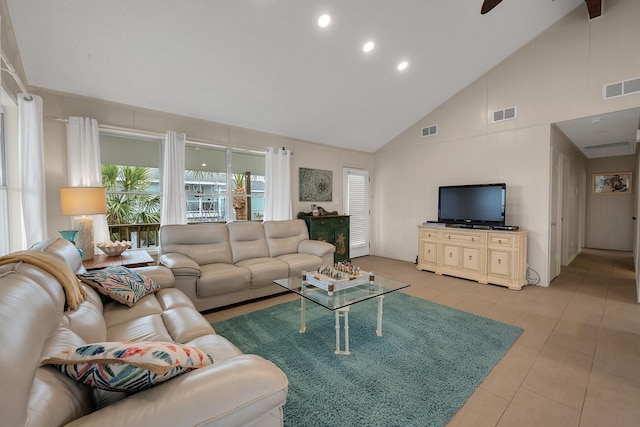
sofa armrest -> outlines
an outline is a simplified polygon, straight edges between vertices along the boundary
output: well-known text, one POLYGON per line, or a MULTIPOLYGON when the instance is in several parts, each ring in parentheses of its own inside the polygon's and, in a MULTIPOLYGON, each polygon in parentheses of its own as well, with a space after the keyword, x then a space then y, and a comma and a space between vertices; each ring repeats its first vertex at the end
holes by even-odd
POLYGON ((298 248, 298 253, 302 253, 314 255, 318 256, 322 258, 329 254, 335 253, 335 246, 329 243, 323 241, 313 240, 304 240, 299 243, 298 248))
POLYGON ((161 255, 159 258, 159 264, 169 268, 175 276, 193 276, 200 277, 201 273, 201 268, 194 260, 181 253, 167 253, 161 255))
POLYGON ((132 395, 111 405, 76 420, 65 426, 70 427, 90 426, 97 427, 122 425, 166 427, 183 426, 217 426, 246 425, 283 406, 286 401, 288 381, 284 373, 272 363, 256 355, 240 355, 187 373, 154 387, 132 395))
POLYGON ((136 267, 131 269, 135 271, 154 280, 161 288, 166 288, 173 287, 175 283, 175 278, 171 270, 164 266, 158 265, 152 265, 154 266, 136 267))

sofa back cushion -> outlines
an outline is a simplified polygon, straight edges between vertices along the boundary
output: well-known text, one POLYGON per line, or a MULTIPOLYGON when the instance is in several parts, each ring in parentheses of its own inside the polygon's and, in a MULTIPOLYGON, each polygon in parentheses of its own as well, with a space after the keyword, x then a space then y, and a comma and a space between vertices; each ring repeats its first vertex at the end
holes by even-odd
POLYGON ((227 224, 233 257, 233 263, 248 259, 269 257, 269 249, 266 240, 263 224, 258 222, 244 221, 238 221, 227 224))
POLYGON ((201 224, 177 225, 165 225, 160 228, 160 254, 171 253, 180 253, 185 255, 192 259, 200 265, 204 265, 218 263, 232 263, 232 257, 229 238, 229 232, 225 223, 203 223, 201 224))
POLYGON ((299 242, 309 239, 308 229, 303 219, 295 219, 294 220, 272 221, 266 221, 263 225, 271 257, 275 257, 286 254, 298 253, 299 242))
POLYGON ((70 344, 75 345, 106 336, 106 328, 102 314, 100 299, 94 293, 89 295, 90 300, 82 302, 79 309, 73 312, 65 312, 65 292, 53 275, 38 267, 25 263, 0 265, 0 343, 0 379, 0 412, 2 416, 1 425, 22 426, 57 426, 65 424, 92 411, 94 406, 91 389, 73 381, 51 368, 40 366, 40 362, 51 351, 56 351, 70 344))
POLYGON ((45 240, 34 245, 29 249, 33 250, 37 250, 50 253, 56 255, 65 261, 74 273, 81 274, 86 271, 82 263, 82 259, 79 252, 74 244, 62 238, 53 238, 51 239, 45 240))

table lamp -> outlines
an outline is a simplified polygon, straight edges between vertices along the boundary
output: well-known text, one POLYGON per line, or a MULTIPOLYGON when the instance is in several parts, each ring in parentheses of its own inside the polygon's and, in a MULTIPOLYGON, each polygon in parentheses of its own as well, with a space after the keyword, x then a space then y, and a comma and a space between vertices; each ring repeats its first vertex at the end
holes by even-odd
POLYGON ((76 238, 76 246, 82 250, 82 260, 94 259, 94 239, 93 218, 84 215, 91 215, 104 214, 107 212, 106 201, 106 189, 103 187, 67 187, 60 189, 61 204, 62 215, 72 216, 83 215, 79 218, 74 218, 74 223, 73 227, 78 230, 76 238))

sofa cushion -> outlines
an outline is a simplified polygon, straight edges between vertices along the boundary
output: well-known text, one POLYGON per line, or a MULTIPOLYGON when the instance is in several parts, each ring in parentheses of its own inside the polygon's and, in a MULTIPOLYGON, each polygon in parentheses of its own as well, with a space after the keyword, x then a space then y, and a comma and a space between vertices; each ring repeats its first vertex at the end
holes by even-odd
POLYGON ((265 221, 263 224, 268 245, 271 257, 277 257, 284 254, 292 254, 298 252, 300 242, 310 239, 306 223, 301 219, 294 220, 274 221, 265 221))
POLYGON ((64 239, 58 237, 39 242, 32 246, 30 250, 37 250, 53 254, 63 259, 75 274, 81 274, 87 272, 82 263, 82 258, 75 245, 64 239))
POLYGON ((289 265, 289 276, 295 276, 300 275, 302 271, 316 271, 323 263, 323 259, 315 255, 299 253, 293 253, 279 256, 275 259, 285 262, 289 265))
POLYGON ((138 300, 146 295, 157 291, 161 288, 151 279, 125 267, 118 266, 116 267, 109 267, 100 270, 90 271, 78 276, 82 282, 92 287, 102 294, 130 307, 134 305, 138 300))
POLYGON ((204 223, 200 224, 176 225, 166 225, 161 227, 160 232, 161 254, 174 253, 180 253, 185 255, 192 259, 199 265, 204 265, 212 263, 232 263, 232 256, 229 241, 229 233, 226 224, 222 223, 204 223))
POLYGON ((231 264, 210 264, 202 266, 202 273, 197 282, 196 294, 200 298, 204 298, 234 292, 246 289, 251 279, 251 274, 248 269, 239 267, 231 264))
POLYGON ((250 288, 256 288, 273 285, 273 280, 281 278, 289 277, 289 267, 286 262, 272 258, 251 258, 239 262, 235 265, 248 269, 251 273, 251 277, 250 288))
POLYGON ((68 376, 86 385, 106 390, 131 392, 143 390, 195 368, 212 364, 214 358, 195 347, 168 342, 148 341, 144 342, 106 342, 89 344, 67 350, 56 356, 43 360, 42 364, 51 364, 68 376))
POLYGON ((263 225, 259 222, 243 221, 238 221, 227 224, 234 264, 247 259, 269 257, 269 250, 266 239, 263 225))

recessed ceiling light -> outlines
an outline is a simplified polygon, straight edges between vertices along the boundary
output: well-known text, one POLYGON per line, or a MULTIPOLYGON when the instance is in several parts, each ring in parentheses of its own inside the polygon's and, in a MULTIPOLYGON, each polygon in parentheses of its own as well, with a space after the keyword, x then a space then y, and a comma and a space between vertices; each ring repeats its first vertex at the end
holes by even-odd
POLYGON ((201 163, 203 164, 200 166, 205 167, 208 165, 206 163, 201 163))
POLYGON ((406 69, 408 66, 409 65, 407 61, 403 61, 399 63, 397 67, 398 71, 402 71, 406 69))
POLYGON ((320 16, 318 20, 318 25, 323 28, 326 28, 331 22, 331 16, 327 14, 323 14, 325 15, 320 16))
POLYGON ((373 41, 369 41, 363 45, 363 51, 367 53, 372 51, 375 46, 375 44, 373 41))

